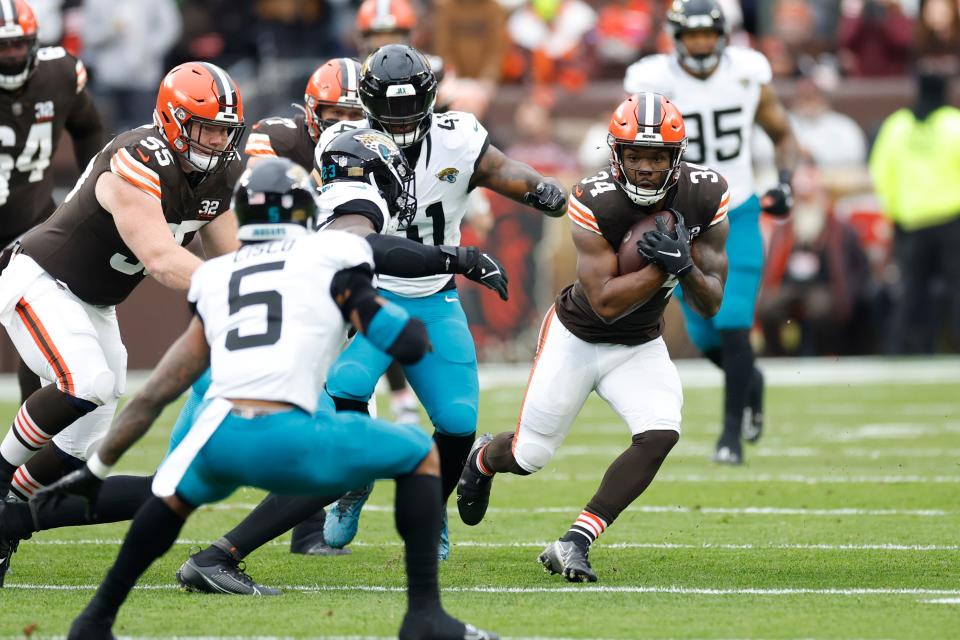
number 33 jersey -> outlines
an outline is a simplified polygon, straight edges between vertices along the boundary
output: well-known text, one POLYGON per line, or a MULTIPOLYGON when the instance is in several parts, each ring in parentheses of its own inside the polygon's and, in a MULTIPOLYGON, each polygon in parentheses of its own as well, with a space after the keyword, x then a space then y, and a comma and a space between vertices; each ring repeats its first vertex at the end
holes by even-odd
MULTIPOLYGON (((669 277, 659 291, 643 305, 633 309, 611 323, 606 323, 594 311, 579 280, 561 291, 556 302, 556 312, 559 319, 570 332, 585 342, 636 345, 658 338, 662 331, 662 316, 673 290, 678 284, 676 277, 669 277)), ((649 213, 637 205, 612 180, 606 170, 575 185, 568 201, 568 217, 571 223, 605 239, 615 255, 625 240, 635 243, 638 238, 625 238, 626 232, 649 213)), ((682 214, 693 243, 713 225, 726 221, 730 199, 726 181, 716 172, 702 166, 681 162, 678 182, 657 206, 658 210, 674 209, 682 214)))
POLYGON ((345 339, 347 326, 330 290, 333 277, 338 271, 359 266, 373 269, 372 249, 366 241, 354 234, 341 231, 322 231, 292 239, 244 245, 239 251, 206 261, 193 275, 188 296, 202 322, 210 350, 212 381, 207 397, 257 399, 291 403, 312 414, 329 367, 340 352, 345 339))
POLYGON ((720 172, 729 182, 731 194, 731 208, 736 208, 755 193, 751 154, 751 138, 762 85, 771 83, 772 73, 769 63, 761 53, 747 48, 730 46, 725 49, 718 66, 711 76, 702 80, 684 70, 673 54, 659 54, 646 57, 627 68, 624 87, 627 92, 653 91, 664 95, 679 108, 684 118, 688 140, 684 160, 707 166, 720 172))
POLYGON ((95 192, 97 180, 103 173, 111 172, 156 201, 161 207, 171 235, 182 246, 188 244, 199 229, 229 209, 233 186, 240 174, 240 161, 232 161, 223 171, 209 176, 196 186, 192 186, 186 172, 181 168, 177 155, 154 126, 147 125, 120 134, 93 158, 70 193, 49 219, 26 234, 22 241, 23 251, 30 256, 50 275, 66 284, 73 293, 86 302, 96 305, 115 305, 124 300, 148 273, 121 238, 111 214, 100 205, 95 192))
MULTIPOLYGON (((415 194, 417 201, 416 217, 405 230, 394 231, 393 235, 403 236, 428 245, 459 245, 461 220, 466 213, 471 181, 475 170, 489 144, 488 132, 473 114, 452 111, 441 114, 433 114, 431 128, 421 143, 420 150, 415 167, 415 194)), ((442 274, 417 278, 401 278, 378 275, 378 287, 406 297, 424 297, 443 290, 453 276, 442 274)), ((369 126, 366 120, 351 122, 342 122, 328 128, 321 135, 315 158, 315 170, 320 153, 331 139, 345 130, 369 126)))

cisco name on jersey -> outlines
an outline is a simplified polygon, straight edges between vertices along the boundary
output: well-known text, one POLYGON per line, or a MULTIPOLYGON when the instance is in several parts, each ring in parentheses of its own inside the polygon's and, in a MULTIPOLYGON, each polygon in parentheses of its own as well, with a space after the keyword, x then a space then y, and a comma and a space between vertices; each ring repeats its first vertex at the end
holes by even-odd
POLYGON ((211 353, 212 382, 206 397, 258 399, 290 403, 312 414, 329 367, 339 353, 346 335, 347 326, 329 291, 333 277, 338 271, 362 265, 373 268, 372 249, 366 241, 353 234, 340 231, 324 231, 291 239, 245 245, 235 252, 204 262, 193 275, 188 296, 202 322, 211 353), (263 348, 269 348, 270 358, 263 358, 263 348))
POLYGON ((630 66, 627 71, 623 86, 628 93, 651 91, 663 94, 679 108, 684 118, 688 139, 688 146, 684 156, 687 161, 708 166, 721 172, 730 184, 732 209, 738 206, 755 193, 751 155, 751 143, 756 113, 762 86, 771 82, 772 72, 769 62, 761 53, 749 48, 727 46, 716 69, 707 79, 700 79, 683 69, 674 54, 659 54, 648 56, 630 66))
MULTIPOLYGON (((423 139, 414 169, 417 210, 415 218, 406 229, 394 233, 428 245, 459 245, 461 220, 466 213, 471 180, 478 163, 489 144, 489 135, 473 114, 452 111, 441 114, 433 114, 430 131, 423 139)), ((427 277, 403 279, 389 276, 379 276, 379 287, 407 297, 423 297, 443 290, 451 281, 452 275, 443 274, 427 277)), ((351 122, 341 122, 325 130, 321 136, 314 160, 316 166, 320 154, 330 140, 345 130, 370 126, 366 120, 351 122)))
MULTIPOLYGON (((678 285, 677 278, 669 277, 663 286, 650 300, 611 323, 604 322, 593 310, 579 280, 561 291, 556 302, 556 311, 559 319, 572 334, 587 342, 638 345, 657 338, 662 332, 662 316, 674 287, 678 285)), ((626 233, 633 224, 649 214, 634 203, 610 179, 608 172, 603 171, 576 184, 568 203, 568 216, 573 224, 603 237, 616 254, 626 233)), ((673 209, 682 213, 693 243, 711 226, 723 222, 727 217, 730 199, 726 181, 716 171, 682 161, 678 181, 657 209, 673 209)))

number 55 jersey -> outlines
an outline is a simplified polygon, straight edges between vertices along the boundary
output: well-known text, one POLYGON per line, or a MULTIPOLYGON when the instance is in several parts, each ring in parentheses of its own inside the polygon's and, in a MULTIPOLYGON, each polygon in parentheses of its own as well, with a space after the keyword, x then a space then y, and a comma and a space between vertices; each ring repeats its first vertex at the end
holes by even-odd
POLYGON ((769 63, 761 53, 747 48, 728 46, 724 51, 717 69, 706 79, 697 78, 682 68, 674 54, 658 54, 645 57, 627 68, 624 87, 628 94, 649 91, 663 94, 679 108, 683 116, 689 141, 684 157, 687 162, 705 165, 716 170, 728 180, 731 194, 730 208, 735 209, 755 193, 751 153, 751 138, 762 86, 771 82, 772 72, 769 63))
POLYGON ((111 172, 161 205, 171 235, 182 246, 188 244, 199 229, 229 209, 233 186, 240 173, 240 161, 233 161, 222 171, 208 175, 202 179, 199 172, 188 175, 180 165, 177 153, 170 148, 163 136, 152 124, 119 134, 93 158, 70 193, 49 219, 26 234, 22 241, 22 250, 51 276, 67 285, 71 292, 85 302, 102 306, 115 305, 123 301, 148 273, 121 238, 112 215, 101 206, 96 196, 96 184, 102 173, 111 172))

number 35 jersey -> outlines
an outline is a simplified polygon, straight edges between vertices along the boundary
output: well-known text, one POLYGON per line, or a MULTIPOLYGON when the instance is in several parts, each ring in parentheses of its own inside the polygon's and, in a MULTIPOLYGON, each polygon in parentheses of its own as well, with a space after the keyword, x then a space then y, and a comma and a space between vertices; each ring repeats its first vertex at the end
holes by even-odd
MULTIPOLYGON (((663 286, 649 300, 608 324, 595 313, 579 280, 562 290, 558 296, 555 307, 558 318, 569 331, 585 342, 636 345, 645 343, 660 336, 662 332, 662 317, 673 290, 678 284, 676 277, 668 277, 663 286)), ((568 201, 568 217, 571 223, 603 238, 616 255, 630 228, 649 213, 629 199, 622 189, 611 180, 607 171, 602 172, 575 185, 568 201)), ((663 202, 657 205, 658 210, 673 209, 681 213, 693 243, 710 227, 727 219, 730 199, 726 181, 716 172, 701 166, 682 162, 678 182, 668 193, 663 202)))
MULTIPOLYGON (((472 176, 489 143, 487 131, 471 113, 451 111, 441 114, 433 114, 431 128, 422 141, 415 168, 415 193, 417 201, 416 217, 405 230, 394 231, 393 235, 403 236, 428 245, 459 245, 461 221, 466 212, 472 176)), ((405 297, 423 297, 444 290, 453 276, 443 274, 416 278, 401 278, 378 275, 379 287, 405 297)), ((325 130, 321 135, 315 158, 315 169, 321 151, 332 138, 345 130, 370 126, 366 120, 351 122, 341 122, 325 130)))
POLYGON ((212 380, 207 397, 257 399, 291 403, 312 414, 330 366, 340 352, 345 339, 347 326, 330 290, 333 277, 338 271, 359 266, 373 269, 372 249, 366 241, 351 233, 340 231, 323 231, 286 240, 247 244, 237 251, 205 262, 192 276, 188 297, 202 321, 210 349, 212 380))
POLYGON ((86 302, 96 305, 114 305, 123 301, 148 273, 121 238, 111 214, 100 205, 94 191, 100 175, 110 171, 147 195, 161 206, 171 235, 182 247, 190 242, 198 230, 229 208, 232 190, 240 171, 240 161, 232 161, 223 171, 209 176, 194 187, 181 167, 177 155, 154 126, 147 125, 120 134, 93 158, 70 193, 49 219, 26 234, 21 247, 50 275, 66 284, 73 293, 86 302))
POLYGON ((731 194, 731 208, 736 208, 755 193, 751 154, 751 138, 762 85, 771 83, 772 73, 769 63, 761 53, 747 48, 730 46, 725 49, 718 66, 711 76, 702 80, 684 70, 673 54, 659 54, 646 57, 627 68, 624 87, 627 92, 653 91, 664 95, 679 108, 684 118, 688 139, 684 160, 705 165, 720 172, 729 182, 731 194))

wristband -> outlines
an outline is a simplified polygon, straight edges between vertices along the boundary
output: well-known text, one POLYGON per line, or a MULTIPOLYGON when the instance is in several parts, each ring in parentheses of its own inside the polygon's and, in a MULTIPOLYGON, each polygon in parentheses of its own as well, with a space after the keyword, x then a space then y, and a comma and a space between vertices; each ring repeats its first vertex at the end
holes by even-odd
POLYGON ((87 466, 92 474, 101 480, 105 480, 113 466, 104 464, 101 460, 98 453, 94 453, 92 457, 87 462, 87 466))

